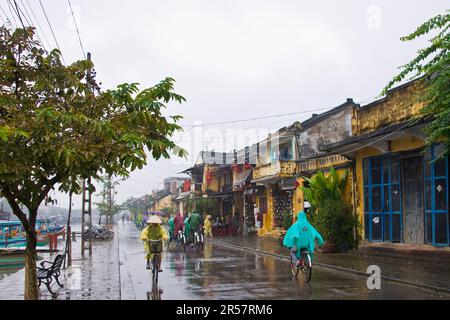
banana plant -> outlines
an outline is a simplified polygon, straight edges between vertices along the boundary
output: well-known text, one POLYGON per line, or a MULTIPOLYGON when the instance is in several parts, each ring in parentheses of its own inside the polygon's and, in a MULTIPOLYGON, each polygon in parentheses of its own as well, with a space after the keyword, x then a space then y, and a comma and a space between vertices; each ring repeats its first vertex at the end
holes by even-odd
POLYGON ((348 178, 349 171, 347 169, 342 177, 339 176, 334 167, 331 167, 329 175, 325 176, 324 172, 319 172, 311 178, 304 177, 305 181, 307 181, 309 185, 308 187, 303 187, 301 188, 304 193, 305 199, 311 204, 311 208, 313 212, 320 207, 320 204, 328 200, 333 200, 337 201, 342 200, 345 188, 348 178))

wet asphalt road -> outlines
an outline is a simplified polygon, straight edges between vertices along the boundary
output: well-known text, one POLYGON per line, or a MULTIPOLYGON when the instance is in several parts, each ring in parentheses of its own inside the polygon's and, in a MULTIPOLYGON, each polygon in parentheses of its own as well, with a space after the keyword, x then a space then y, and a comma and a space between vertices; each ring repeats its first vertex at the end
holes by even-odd
POLYGON ((300 274, 297 280, 291 277, 289 262, 272 257, 223 247, 206 242, 204 251, 197 254, 191 249, 187 249, 185 254, 178 250, 171 252, 164 251, 162 266, 164 270, 159 277, 159 285, 157 290, 152 290, 151 270, 145 270, 145 262, 143 248, 143 244, 139 239, 139 232, 131 221, 124 224, 119 223, 119 243, 121 278, 121 299, 151 299, 175 300, 186 299, 191 300, 204 299, 218 300, 223 299, 240 300, 283 299, 369 299, 373 300, 382 299, 450 299, 449 295, 415 287, 382 280, 380 290, 368 290, 366 284, 367 278, 349 273, 314 267, 311 283, 306 283, 300 274))

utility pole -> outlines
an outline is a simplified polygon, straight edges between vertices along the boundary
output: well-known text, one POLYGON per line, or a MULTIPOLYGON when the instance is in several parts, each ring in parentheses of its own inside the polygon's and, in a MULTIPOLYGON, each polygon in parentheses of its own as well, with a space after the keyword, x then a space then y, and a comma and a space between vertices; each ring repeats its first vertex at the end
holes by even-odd
POLYGON ((112 225, 112 178, 113 177, 109 176, 107 182, 107 216, 106 223, 107 227, 113 226, 112 225))
POLYGON ((66 243, 65 252, 67 256, 65 257, 64 262, 64 270, 66 266, 66 257, 67 259, 67 265, 71 267, 72 261, 72 241, 71 222, 72 202, 72 192, 70 192, 69 197, 69 208, 67 224, 66 233, 66 243))
MULTIPOLYGON (((89 256, 92 256, 92 237, 91 233, 92 225, 92 193, 90 188, 91 184, 91 178, 86 179, 83 180, 82 207, 82 218, 81 253, 84 258, 85 250, 89 250, 89 256), (86 243, 84 236, 85 233, 89 236, 87 249, 85 241, 86 243)), ((86 76, 87 83, 89 87, 91 85, 92 75, 92 71, 90 67, 86 76)), ((91 54, 89 51, 87 54, 87 60, 91 62, 91 54)))
POLYGON ((92 225, 92 193, 89 187, 91 184, 91 178, 86 179, 88 180, 83 180, 82 209, 82 231, 81 229, 82 234, 81 251, 82 256, 84 257, 85 251, 88 250, 89 252, 89 256, 92 256, 92 237, 91 233, 92 225), (87 234, 88 238, 87 245, 84 235, 87 234))

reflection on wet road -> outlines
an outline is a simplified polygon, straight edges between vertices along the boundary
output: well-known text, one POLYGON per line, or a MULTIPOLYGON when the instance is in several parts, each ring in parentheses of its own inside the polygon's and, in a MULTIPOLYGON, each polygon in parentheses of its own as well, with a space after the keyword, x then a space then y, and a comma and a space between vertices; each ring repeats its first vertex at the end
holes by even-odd
POLYGON ((185 253, 176 250, 172 252, 164 252, 162 266, 164 270, 159 276, 159 284, 158 288, 152 288, 151 270, 145 270, 145 262, 142 242, 138 240, 139 233, 131 222, 120 226, 120 251, 121 267, 122 299, 161 299, 168 300, 191 299, 240 299, 244 300, 273 299, 449 299, 449 296, 418 288, 386 281, 382 281, 380 290, 368 290, 366 284, 367 278, 347 273, 314 267, 311 283, 306 283, 300 275, 298 279, 293 279, 290 273, 289 262, 272 257, 218 246, 207 242, 203 252, 196 254, 193 249, 187 249, 185 253))

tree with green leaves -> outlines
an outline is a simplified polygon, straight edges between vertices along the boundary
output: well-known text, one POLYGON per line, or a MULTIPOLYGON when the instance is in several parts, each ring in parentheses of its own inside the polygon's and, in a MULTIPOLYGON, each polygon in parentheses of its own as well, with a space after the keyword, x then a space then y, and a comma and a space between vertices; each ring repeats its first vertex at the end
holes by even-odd
MULTIPOLYGON (((36 249, 37 237, 35 229, 37 215, 40 205, 53 200, 47 194, 56 188, 63 192, 81 193, 78 181, 90 177, 97 178, 103 174, 114 176, 128 177, 131 171, 142 168, 147 162, 146 149, 154 159, 169 158, 171 154, 185 157, 185 151, 177 146, 170 137, 181 128, 177 123, 181 117, 177 115, 167 118, 162 115, 162 109, 171 101, 182 103, 185 99, 174 92, 174 79, 168 78, 154 86, 140 91, 137 83, 119 85, 115 90, 102 91, 90 74, 93 64, 85 59, 66 66, 61 61, 61 53, 56 49, 48 52, 34 39, 34 28, 16 29, 13 33, 4 27, 0 28, 0 193, 5 197, 27 233, 25 271, 25 299, 38 299, 38 290, 36 276, 36 249), (28 215, 21 207, 28 208, 28 215)), ((91 192, 95 189, 91 184, 91 192)))
POLYGON ((445 154, 450 155, 450 50, 450 9, 443 14, 438 15, 430 19, 417 28, 414 32, 407 36, 400 38, 401 41, 411 41, 435 31, 435 33, 429 41, 430 45, 426 48, 419 50, 417 55, 413 60, 401 67, 401 72, 391 80, 383 90, 383 95, 397 83, 401 82, 408 77, 412 79, 423 76, 426 83, 424 91, 419 97, 420 101, 425 102, 425 107, 421 110, 421 114, 425 116, 433 115, 434 117, 430 124, 424 130, 427 135, 427 143, 431 144, 443 142, 445 145, 445 154))

